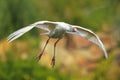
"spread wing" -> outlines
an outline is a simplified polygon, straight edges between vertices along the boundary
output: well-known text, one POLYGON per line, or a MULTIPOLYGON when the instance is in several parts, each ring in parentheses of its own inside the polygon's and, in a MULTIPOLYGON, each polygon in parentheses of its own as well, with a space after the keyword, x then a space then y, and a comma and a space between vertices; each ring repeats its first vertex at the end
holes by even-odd
POLYGON ((57 26, 54 26, 58 24, 56 22, 46 21, 39 21, 30 25, 20 29, 14 32, 7 37, 7 40, 10 42, 18 38, 24 34, 25 33, 29 31, 33 28, 35 27, 39 28, 43 30, 46 30, 47 32, 43 34, 49 34, 49 32, 57 26))
POLYGON ((37 26, 34 26, 43 30, 50 31, 52 30, 56 27, 57 23, 58 22, 46 21, 39 21, 33 24, 37 26))
POLYGON ((94 43, 100 47, 103 51, 106 59, 108 58, 108 56, 105 48, 102 42, 96 34, 90 30, 79 26, 73 26, 75 25, 71 26, 76 28, 76 32, 68 32, 66 33, 75 34, 81 36, 85 38, 93 43, 94 43))

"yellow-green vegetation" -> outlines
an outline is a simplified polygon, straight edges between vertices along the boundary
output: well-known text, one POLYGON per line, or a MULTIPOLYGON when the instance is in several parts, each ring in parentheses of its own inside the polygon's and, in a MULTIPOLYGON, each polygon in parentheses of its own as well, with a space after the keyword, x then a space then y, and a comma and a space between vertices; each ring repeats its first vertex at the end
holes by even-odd
MULTIPOLYGON (((120 15, 119 17, 120 11, 120 0, 0 0, 0 80, 120 80, 120 68, 119 70, 120 64, 120 39, 119 35, 120 31, 120 15), (70 60, 65 62, 68 56, 64 56, 66 57, 61 59, 61 58, 57 56, 56 61, 56 65, 54 69, 53 69, 46 65, 41 64, 42 61, 46 60, 50 62, 50 61, 47 56, 46 59, 42 60, 38 63, 36 60, 38 54, 41 50, 40 44, 43 39, 42 38, 39 34, 39 29, 34 29, 24 35, 20 38, 13 42, 9 44, 5 41, 7 36, 14 31, 28 25, 41 20, 61 21, 66 22, 72 24, 79 25, 90 29, 94 31, 98 31, 101 39, 108 47, 107 49, 108 53, 109 56, 107 60, 103 59, 97 59, 95 62, 95 59, 92 59, 95 64, 93 64, 93 68, 88 68, 88 67, 87 63, 91 64, 89 59, 88 62, 84 59, 80 59, 75 55, 79 53, 74 54, 75 52, 70 49, 69 52, 72 57, 74 57, 75 61, 73 61, 74 65, 70 63, 71 59, 71 56, 69 56, 70 60), (113 40, 116 44, 114 47, 112 44, 113 40), (108 37, 106 36, 108 35, 112 38, 103 38, 108 37), (63 60, 59 64, 59 59, 63 60), (114 34, 116 35, 112 37, 111 36, 114 34), (66 63, 61 63, 64 62, 66 63)), ((91 47, 91 44, 82 48, 88 50, 90 47, 93 53, 96 48, 97 47, 91 47)), ((67 52, 65 47, 64 46, 64 50, 62 49, 58 49, 58 53, 65 53, 67 52)), ((50 49, 46 49, 45 53, 52 53, 51 47, 50 49)), ((89 53, 84 51, 83 51, 82 53, 89 53)), ((66 42, 65 41, 63 41, 65 46, 66 42)), ((69 44, 66 46, 69 47, 69 44)), ((59 44, 62 45, 64 44, 59 44)), ((100 53, 102 52, 97 52, 100 53)), ((44 54, 47 55, 49 54, 44 54)), ((82 58, 84 57, 79 57, 82 58)))
MULTIPOLYGON (((107 60, 103 59, 97 63, 97 68, 91 71, 87 70, 85 72, 81 69, 85 69, 83 67, 79 67, 79 69, 74 69, 74 67, 69 68, 69 69, 63 66, 62 68, 61 65, 63 64, 61 64, 58 66, 57 64, 55 68, 48 68, 48 66, 46 66, 39 64, 41 62, 37 62, 37 55, 35 55, 38 51, 38 39, 34 38, 34 40, 37 42, 32 43, 33 41, 33 39, 28 40, 27 42, 22 40, 23 41, 18 40, 14 42, 12 42, 14 43, 8 46, 10 46, 8 50, 7 49, 5 54, 4 52, 5 57, 1 55, 0 64, 0 80, 14 80, 12 79, 19 80, 89 80, 112 80, 110 79, 118 80, 120 79, 119 74, 120 76, 120 72, 118 63, 116 63, 115 58, 115 57, 114 53, 109 53, 109 59, 107 60), (5 58, 3 59, 2 57, 3 57, 5 58)), ((77 65, 76 65, 74 66, 79 66, 77 65)), ((56 59, 60 59, 58 58, 57 58, 56 59)), ((46 55, 48 55, 47 53, 46 55)), ((60 60, 56 60, 58 61, 60 60)))
MULTIPOLYGON (((76 1, 72 0, 67 1, 59 0, 30 0, 32 1, 26 0, 21 0, 23 1, 17 0, 0 0, 0 35, 0 39, 3 38, 14 31, 20 28, 28 25, 39 20, 45 20, 60 21, 69 22, 67 23, 79 25, 93 30, 97 30, 101 29, 104 25, 105 24, 109 24, 108 27, 110 27, 110 25, 119 25, 119 22, 118 22, 120 19, 119 14, 120 12, 119 7, 119 0, 113 0, 115 1, 109 0, 104 0, 106 1, 101 0, 95 1, 97 0, 90 0, 92 1, 86 0, 80 0, 76 1), (4 31, 7 31, 7 33, 4 33, 4 31), (2 35, 3 34, 5 35, 2 35)), ((37 32, 34 31, 34 30, 30 32, 35 36, 36 34, 37 36, 37 32)))

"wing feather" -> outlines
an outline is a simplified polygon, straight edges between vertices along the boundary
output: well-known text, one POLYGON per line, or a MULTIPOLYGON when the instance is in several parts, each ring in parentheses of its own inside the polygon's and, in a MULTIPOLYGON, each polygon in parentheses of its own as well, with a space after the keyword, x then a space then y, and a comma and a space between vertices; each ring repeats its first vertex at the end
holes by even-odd
POLYGON ((102 42, 99 38, 94 32, 90 30, 79 26, 74 26, 73 24, 73 28, 74 27, 78 30, 75 32, 67 32, 69 33, 78 35, 83 37, 95 44, 99 46, 103 51, 106 59, 108 58, 108 56, 105 48, 102 42))
POLYGON ((56 27, 57 23, 58 22, 46 21, 40 21, 33 24, 37 25, 36 26, 36 27, 47 31, 51 31, 52 30, 56 27))
POLYGON ((33 28, 35 27, 39 28, 43 30, 46 30, 48 32, 44 34, 49 34, 50 30, 54 29, 56 24, 56 22, 46 21, 38 21, 40 22, 36 22, 26 27, 20 29, 14 32, 7 37, 7 40, 10 42, 18 38, 24 34, 25 33, 29 31, 33 28))
POLYGON ((16 39, 21 36, 25 33, 32 29, 33 28, 35 27, 32 25, 25 27, 14 32, 7 37, 7 40, 10 42, 16 39))

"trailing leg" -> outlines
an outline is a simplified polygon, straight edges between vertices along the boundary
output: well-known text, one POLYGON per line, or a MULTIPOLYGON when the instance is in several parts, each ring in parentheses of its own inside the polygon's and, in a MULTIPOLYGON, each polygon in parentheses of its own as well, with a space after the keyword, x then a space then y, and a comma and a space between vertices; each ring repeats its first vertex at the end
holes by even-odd
POLYGON ((56 45, 59 41, 61 39, 58 39, 54 44, 54 55, 53 55, 51 63, 52 67, 54 67, 55 63, 55 55, 56 45))

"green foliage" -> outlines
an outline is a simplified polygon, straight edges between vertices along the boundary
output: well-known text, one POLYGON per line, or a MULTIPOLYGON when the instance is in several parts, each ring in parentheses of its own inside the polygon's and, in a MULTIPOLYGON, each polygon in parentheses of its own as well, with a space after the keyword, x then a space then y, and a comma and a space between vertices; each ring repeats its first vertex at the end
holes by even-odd
POLYGON ((113 63, 113 62, 115 55, 110 55, 109 58, 109 60, 100 61, 102 62, 100 63, 99 64, 96 70, 95 69, 95 74, 93 78, 95 79, 93 80, 108 80, 109 78, 108 72, 109 72, 113 63))
MULTIPOLYGON (((21 0, 23 1, 17 0, 0 0, 0 38, 1 39, 16 30, 23 27, 40 20, 45 20, 60 21, 69 22, 67 23, 79 25, 93 30, 100 30, 102 27, 103 23, 107 23, 111 24, 118 23, 119 19, 119 0, 113 0, 115 1, 109 0, 104 1, 102 0, 90 0, 92 1, 86 0, 80 0, 76 1, 72 0, 67 1, 59 0, 30 0, 32 1, 26 0, 21 0)), ((30 33, 36 36, 38 31, 32 30, 30 33)))
POLYGON ((70 80, 68 76, 66 74, 66 76, 61 74, 58 70, 59 69, 52 69, 52 70, 40 65, 35 61, 33 61, 29 59, 23 60, 19 58, 14 58, 17 56, 13 55, 15 54, 9 53, 7 55, 7 60, 6 62, 2 62, 0 59, 0 80, 70 80))
MULTIPOLYGON (((25 0, 20 1, 22 0, 8 0, 10 1, 6 0, 0 0, 0 10, 1 8, 0 13, 0 38, 7 36, 7 35, 16 30, 29 24, 32 23, 38 19, 37 17, 38 15, 36 6, 32 6, 35 5, 33 1, 25 0)), ((32 33, 35 34, 35 33, 36 32, 32 33)))

